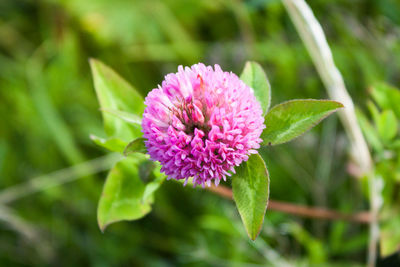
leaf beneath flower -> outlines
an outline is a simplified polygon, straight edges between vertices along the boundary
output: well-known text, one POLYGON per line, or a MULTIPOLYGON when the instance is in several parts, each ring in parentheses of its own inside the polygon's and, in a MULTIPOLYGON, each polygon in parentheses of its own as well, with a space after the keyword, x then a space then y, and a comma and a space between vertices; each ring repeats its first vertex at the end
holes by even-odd
POLYGON ((248 161, 243 163, 238 167, 236 167, 236 173, 232 177, 232 183, 233 197, 249 237, 253 240, 259 235, 262 225, 267 207, 269 194, 269 178, 268 171, 264 162, 260 155, 254 154, 250 156, 248 161))
POLYGON ((329 100, 319 100, 307 99, 305 100, 294 100, 282 103, 273 107, 267 114, 265 117, 265 123, 266 127, 261 135, 264 145, 275 145, 287 142, 303 134, 316 125, 322 120, 334 112, 338 109, 344 107, 341 103, 329 100))
POLYGON ((153 195, 166 177, 159 172, 159 167, 154 167, 149 171, 144 172, 139 170, 141 165, 149 166, 147 156, 138 154, 134 157, 126 158, 117 163, 109 173, 99 201, 97 214, 98 222, 100 228, 103 232, 107 226, 112 223, 125 220, 134 220, 142 218, 151 211, 151 205, 153 202, 153 195), (140 175, 153 176, 151 177, 141 177, 140 175), (144 181, 150 181, 146 184, 144 181))
POLYGON ((123 153, 124 150, 128 143, 129 142, 127 142, 115 137, 103 138, 99 137, 95 135, 91 134, 90 137, 90 138, 95 144, 104 148, 111 151, 116 152, 123 153))
POLYGON ((146 140, 143 138, 137 138, 129 143, 125 148, 123 152, 124 155, 127 156, 133 153, 137 152, 142 153, 146 153, 146 147, 144 141, 146 140))

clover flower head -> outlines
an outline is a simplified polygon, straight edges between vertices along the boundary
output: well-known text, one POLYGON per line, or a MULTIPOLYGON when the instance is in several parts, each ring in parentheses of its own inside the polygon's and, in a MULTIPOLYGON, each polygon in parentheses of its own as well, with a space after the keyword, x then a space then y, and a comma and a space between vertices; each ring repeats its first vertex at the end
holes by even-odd
POLYGON ((239 79, 233 72, 223 72, 218 64, 213 67, 200 63, 189 67, 178 66, 178 72, 166 75, 162 85, 152 90, 145 99, 146 108, 143 115, 142 126, 146 147, 152 160, 159 161, 162 166, 161 170, 170 178, 177 179, 185 179, 185 186, 191 176, 195 185, 210 186, 213 179, 216 186, 228 176, 235 172, 234 167, 240 165, 243 161, 247 161, 250 154, 256 153, 261 141, 260 136, 265 127, 260 104, 256 99, 252 89, 239 79))

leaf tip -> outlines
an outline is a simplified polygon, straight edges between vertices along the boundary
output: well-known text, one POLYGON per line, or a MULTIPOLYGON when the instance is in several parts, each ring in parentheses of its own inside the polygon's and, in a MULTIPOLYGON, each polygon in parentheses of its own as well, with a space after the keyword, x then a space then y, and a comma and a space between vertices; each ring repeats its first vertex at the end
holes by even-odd
POLYGON ((245 64, 244 69, 245 69, 251 66, 252 62, 253 61, 246 61, 245 64))
POLYGON ((337 109, 344 108, 345 107, 341 102, 337 101, 331 101, 334 102, 337 104, 337 109))
POLYGON ((100 62, 99 60, 95 58, 89 57, 88 60, 89 64, 92 65, 96 64, 100 62))
POLYGON ((122 154, 125 156, 123 157, 128 157, 130 153, 129 152, 129 145, 125 147, 122 154))
POLYGON ((104 234, 106 227, 107 229, 108 224, 103 224, 98 218, 98 226, 102 234, 104 234))
POLYGON ((93 72, 93 68, 94 70, 96 63, 97 65, 98 60, 94 58, 89 58, 88 61, 90 66, 93 72))
POLYGON ((102 72, 100 71, 106 67, 106 66, 103 62, 95 58, 90 58, 88 59, 89 63, 92 73, 93 77, 96 74, 102 72))
POLYGON ((94 77, 98 74, 99 70, 98 68, 100 61, 94 58, 89 58, 88 60, 92 75, 94 77))
POLYGON ((251 233, 247 231, 247 228, 246 231, 247 232, 249 239, 250 237, 250 240, 254 242, 260 234, 261 233, 262 225, 263 224, 261 224, 258 230, 255 231, 251 233))

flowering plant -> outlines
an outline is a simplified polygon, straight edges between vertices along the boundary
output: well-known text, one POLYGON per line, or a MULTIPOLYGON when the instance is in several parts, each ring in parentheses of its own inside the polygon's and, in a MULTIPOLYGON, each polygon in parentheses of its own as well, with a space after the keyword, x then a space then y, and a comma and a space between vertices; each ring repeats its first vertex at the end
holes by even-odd
POLYGON ((233 197, 249 237, 254 241, 260 231, 267 207, 269 192, 269 176, 265 162, 256 150, 261 146, 275 145, 287 142, 302 134, 339 108, 344 107, 340 103, 328 100, 293 100, 278 105, 269 110, 270 102, 270 86, 265 73, 259 64, 252 62, 247 63, 239 79, 233 72, 223 72, 218 64, 212 67, 200 63, 186 68, 180 66, 177 73, 168 74, 162 84, 148 93, 145 99, 130 85, 103 63, 92 59, 91 64, 95 88, 100 103, 107 139, 91 135, 92 140, 97 144, 111 151, 122 153, 126 156, 118 162, 109 173, 98 205, 98 222, 102 231, 111 223, 123 220, 133 220, 141 218, 151 211, 154 193, 165 179, 171 179, 204 187, 218 186, 220 182, 230 176, 232 185, 233 197))

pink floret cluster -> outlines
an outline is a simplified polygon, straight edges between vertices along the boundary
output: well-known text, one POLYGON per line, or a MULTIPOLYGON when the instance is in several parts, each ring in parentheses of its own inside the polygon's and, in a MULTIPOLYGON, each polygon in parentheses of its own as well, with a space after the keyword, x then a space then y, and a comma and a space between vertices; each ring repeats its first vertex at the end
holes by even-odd
POLYGON ((160 86, 149 93, 145 100, 146 108, 143 115, 142 126, 146 146, 152 160, 160 162, 162 166, 161 171, 165 173, 169 179, 185 179, 185 186, 191 176, 194 185, 210 186, 213 179, 216 186, 228 176, 235 172, 234 167, 240 165, 243 161, 247 161, 250 154, 256 153, 261 141, 260 136, 265 127, 260 104, 256 99, 252 89, 231 72, 223 72, 218 64, 213 67, 199 63, 189 67, 178 66, 178 72, 166 75, 165 79, 160 86))

